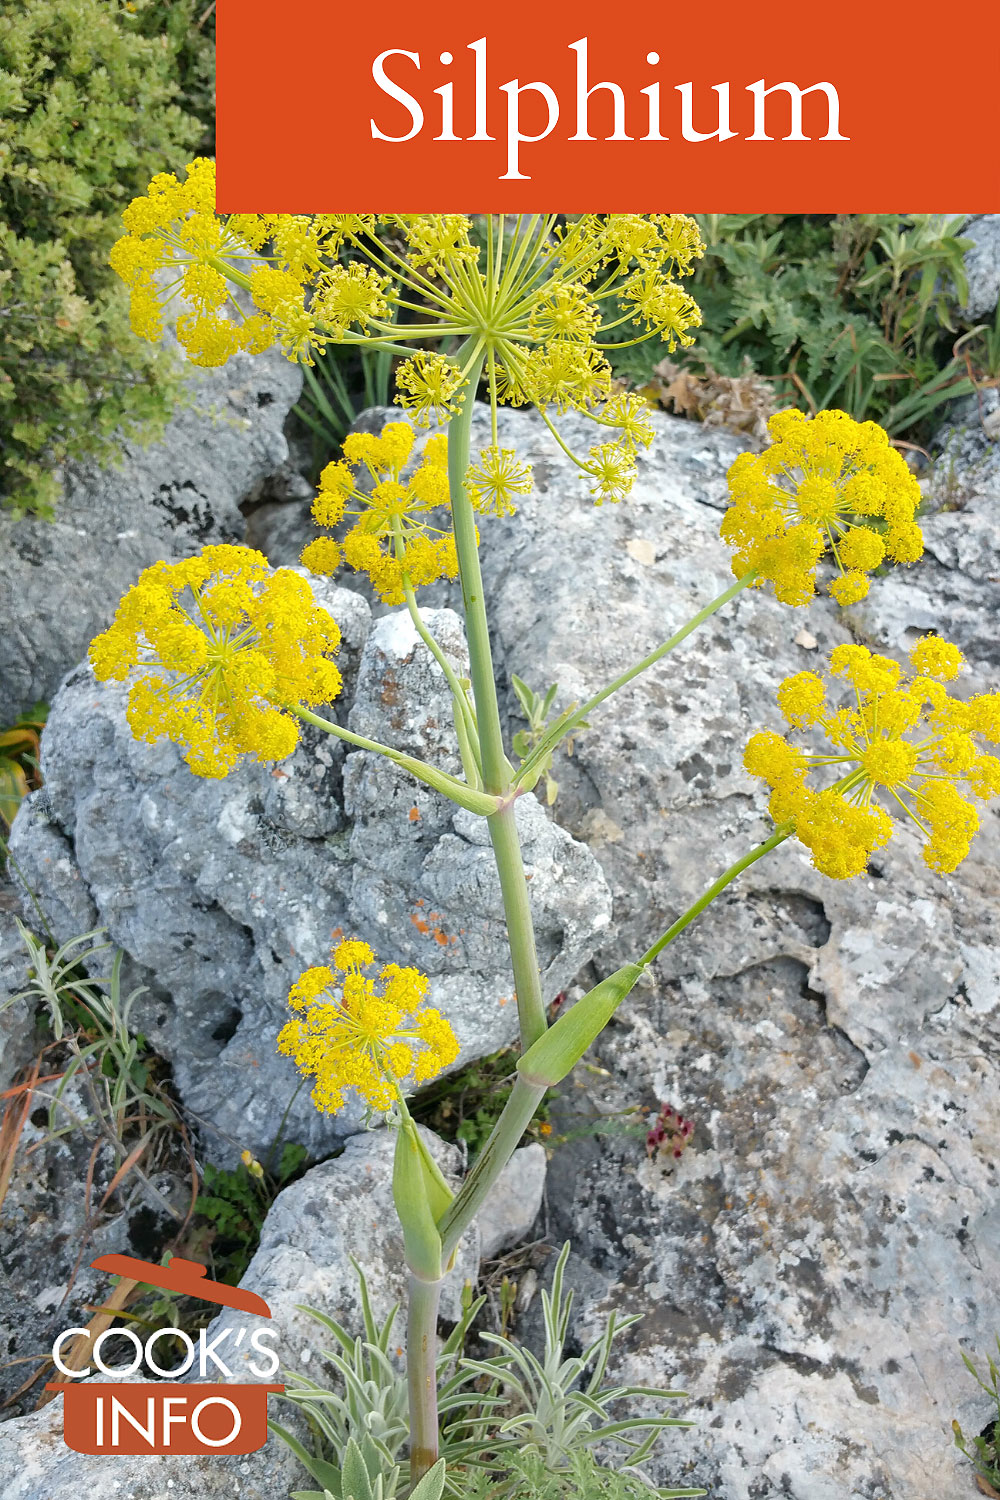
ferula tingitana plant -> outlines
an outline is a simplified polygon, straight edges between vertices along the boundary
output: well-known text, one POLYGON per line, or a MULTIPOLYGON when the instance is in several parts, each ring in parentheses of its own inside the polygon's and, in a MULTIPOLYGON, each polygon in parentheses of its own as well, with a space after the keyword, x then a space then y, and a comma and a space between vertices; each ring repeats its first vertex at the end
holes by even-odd
POLYGON ((326 534, 307 545, 302 563, 322 574, 346 565, 365 572, 386 602, 404 604, 451 688, 462 778, 343 729, 314 711, 336 691, 334 630, 321 627, 303 581, 241 548, 209 549, 202 561, 152 569, 123 601, 116 623, 91 649, 98 676, 139 677, 130 714, 139 734, 176 738, 196 773, 222 775, 243 751, 265 758, 291 750, 301 720, 396 763, 487 823, 498 870, 522 1035, 516 1082, 497 1124, 457 1193, 445 1182, 410 1120, 404 1092, 452 1062, 456 1049, 447 1018, 424 1006, 425 977, 380 959, 358 938, 340 944, 329 967, 309 969, 293 988, 281 1046, 313 1081, 316 1106, 336 1110, 354 1088, 398 1130, 394 1190, 410 1270, 407 1343, 411 1485, 434 1468, 438 1455, 435 1334, 440 1284, 462 1234, 491 1192, 545 1092, 569 1073, 658 954, 744 869, 795 835, 831 877, 855 876, 897 827, 888 808, 898 803, 926 834, 931 866, 951 870, 966 848, 976 817, 955 783, 984 799, 1000 791, 1000 765, 973 738, 1000 735, 1000 697, 980 696, 964 706, 943 687, 963 665, 957 650, 933 636, 916 646, 908 680, 893 661, 843 646, 832 657, 833 676, 857 689, 857 705, 838 708, 820 678, 805 673, 783 684, 778 701, 794 727, 824 731, 824 751, 797 750, 774 733, 758 734, 747 749, 747 769, 769 781, 774 832, 733 864, 649 947, 548 1025, 514 805, 545 775, 553 750, 616 692, 672 652, 691 632, 746 587, 770 587, 789 607, 807 603, 822 578, 840 605, 861 598, 876 567, 920 558, 916 483, 880 428, 839 413, 781 413, 770 422, 772 447, 733 464, 723 535, 733 548, 735 582, 669 639, 539 734, 515 772, 503 742, 479 559, 493 517, 512 513, 533 482, 529 466, 498 442, 498 405, 529 403, 586 477, 596 504, 626 497, 654 428, 643 399, 615 388, 606 358, 609 336, 687 343, 701 315, 681 283, 702 251, 695 222, 681 215, 533 216, 510 222, 453 215, 215 215, 213 165, 196 160, 183 181, 161 174, 129 209, 111 261, 131 288, 134 327, 157 338, 165 299, 178 301, 178 333, 192 360, 209 365, 278 343, 290 358, 305 359, 332 342, 395 354, 397 399, 409 420, 388 421, 379 434, 353 435, 322 475, 313 515, 326 534), (415 595, 425 583, 458 575, 470 652, 471 695, 426 626, 415 595), (596 439, 585 454, 570 451, 558 421, 570 409, 592 418, 596 439), (483 452, 469 451, 473 401, 483 387, 493 431, 483 452), (412 424, 434 419, 446 427, 417 450, 412 424), (249 296, 251 311, 233 301, 236 287, 249 296))

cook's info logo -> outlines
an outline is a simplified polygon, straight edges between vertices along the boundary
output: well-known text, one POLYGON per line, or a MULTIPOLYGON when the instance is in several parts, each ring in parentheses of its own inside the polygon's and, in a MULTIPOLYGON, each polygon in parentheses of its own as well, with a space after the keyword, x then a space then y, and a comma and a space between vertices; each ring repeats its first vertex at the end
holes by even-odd
MULTIPOLYGON (((69 1368, 62 1355, 69 1341, 91 1336, 85 1328, 64 1329, 53 1345, 52 1360, 65 1379, 47 1384, 46 1389, 64 1393, 63 1435, 68 1447, 86 1455, 247 1454, 263 1446, 267 1438, 267 1393, 284 1391, 282 1384, 239 1383, 226 1359, 236 1358, 262 1383, 279 1370, 279 1358, 269 1342, 274 1332, 249 1322, 244 1326, 231 1324, 213 1336, 203 1329, 196 1340, 183 1331, 167 1327, 142 1338, 130 1328, 108 1328, 93 1340, 89 1361, 80 1369, 69 1368), (132 1356, 128 1363, 109 1365, 102 1348, 113 1338, 131 1343, 132 1356), (164 1342, 169 1339, 185 1351, 179 1363, 168 1366, 162 1363, 164 1342), (144 1365, 161 1378, 151 1382, 125 1381, 144 1365), (94 1369, 111 1379, 84 1380, 94 1369)), ((166 1267, 111 1253, 92 1261, 92 1267, 270 1320, 271 1310, 259 1295, 207 1279, 205 1265, 174 1257, 166 1267)))

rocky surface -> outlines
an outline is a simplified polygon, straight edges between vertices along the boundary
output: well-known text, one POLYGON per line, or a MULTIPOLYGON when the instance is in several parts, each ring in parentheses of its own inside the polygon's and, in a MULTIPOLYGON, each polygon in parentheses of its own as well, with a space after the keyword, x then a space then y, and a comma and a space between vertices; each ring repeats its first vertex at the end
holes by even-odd
POLYGON ((8 1422, 0 1428, 0 1475, 4 1484, 4 1500, 78 1500, 82 1493, 98 1500, 283 1500, 290 1490, 310 1483, 303 1467, 274 1436, 263 1449, 246 1456, 226 1459, 204 1454, 188 1457, 152 1456, 140 1457, 80 1455, 66 1447, 62 1434, 62 1399, 58 1399, 31 1416, 8 1422))
POLYGON ((988 664, 995 684, 1000 663, 1000 640, 995 623, 1000 611, 1000 545, 996 504, 1000 491, 1000 391, 987 390, 956 404, 934 443, 934 461, 924 486, 927 513, 921 517, 926 551, 919 565, 907 572, 891 572, 851 614, 860 638, 886 648, 929 629, 941 629, 978 663, 988 664))
POLYGON ((541 1209, 545 1188, 547 1169, 546 1151, 540 1143, 534 1142, 516 1151, 498 1179, 494 1191, 481 1210, 477 1221, 481 1242, 480 1250, 482 1259, 488 1261, 528 1238, 541 1209))
MULTIPOLYGON (((1000 818, 989 812, 973 854, 954 877, 933 877, 923 865, 916 840, 905 829, 879 855, 869 876, 846 884, 827 881, 789 844, 751 871, 665 954, 565 1092, 563 1134, 548 1173, 549 1228, 574 1243, 570 1280, 578 1287, 579 1337, 615 1308, 643 1313, 615 1373, 640 1383, 686 1387, 697 1428, 671 1435, 655 1473, 660 1483, 702 1484, 719 1500, 936 1500, 973 1492, 968 1467, 951 1445, 951 1419, 975 1433, 989 1416, 960 1360, 959 1346, 982 1353, 1000 1328, 995 1246, 1000 1225, 996 1115, 1000 818), (642 1129, 593 1132, 593 1118, 669 1101, 695 1122, 694 1136, 673 1168, 646 1157, 642 1129)), ((995 448, 968 430, 979 456, 974 476, 962 448, 952 471, 964 503, 951 508, 932 492, 925 526, 929 557, 877 581, 867 603, 844 612, 822 601, 804 612, 775 605, 764 593, 748 593, 715 617, 667 661, 593 715, 571 758, 556 761, 558 823, 592 849, 615 896, 613 922, 596 924, 594 973, 604 973, 636 954, 700 893, 709 879, 765 833, 760 796, 740 766, 745 737, 756 727, 777 725, 774 689, 834 644, 856 638, 898 654, 930 627, 959 639, 970 660, 973 691, 997 686, 995 448)), ((501 675, 516 672, 541 690, 557 679, 562 703, 591 693, 672 631, 731 580, 718 533, 725 473, 739 440, 658 415, 656 445, 641 462, 634 496, 620 506, 595 509, 577 472, 531 413, 505 413, 499 439, 535 465, 536 491, 505 521, 484 523, 483 564, 495 622, 495 648, 501 675)), ((403 889, 418 864, 436 884, 433 910, 443 912, 458 858, 485 857, 467 888, 476 889, 489 852, 471 842, 475 825, 453 823, 422 846, 424 806, 413 796, 420 815, 382 850, 365 820, 386 799, 410 823, 403 789, 361 757, 343 768, 343 823, 322 838, 341 839, 351 870, 351 909, 376 940, 383 908, 395 935, 405 910, 383 862, 391 851, 403 889)), ((22 823, 37 869, 66 919, 121 881, 131 844, 120 837, 92 882, 86 819, 96 820, 102 796, 93 770, 52 754, 52 803, 37 799, 22 823)), ((79 724, 85 704, 100 747, 107 791, 125 785, 127 805, 160 807, 180 774, 174 766, 140 766, 109 726, 91 684, 66 686, 66 724, 79 724)), ((245 964, 264 993, 272 970, 256 937, 264 916, 230 904, 207 856, 186 889, 195 953, 210 954, 217 909, 245 934, 245 964)), ((358 690, 370 733, 377 723, 404 739, 413 726, 358 690)), ((401 658, 392 643, 399 626, 387 620, 371 680, 401 658)), ((255 1104, 241 1092, 238 1061, 227 1075, 241 1120, 255 1104)), ((447 976, 451 920, 442 920, 436 983, 447 976)), ((563 431, 577 448, 593 440, 584 423, 567 418, 563 431)), ((234 827, 246 827, 247 794, 237 789, 234 827)), ((137 812, 123 825, 145 839, 137 812)), ((220 829, 221 804, 203 821, 220 829)), ((295 851, 308 864, 308 838, 295 851)))
POLYGON ((245 523, 238 507, 275 476, 274 493, 281 493, 288 452, 282 426, 301 389, 302 373, 276 350, 259 357, 236 355, 224 369, 192 371, 184 397, 160 442, 146 446, 130 441, 122 444, 120 464, 66 466, 63 492, 52 521, 0 515, 0 724, 6 725, 35 701, 51 698, 64 674, 81 659, 92 636, 106 627, 123 592, 155 560, 189 555, 207 543, 242 539, 245 523))
POLYGON ((64 1087, 58 1078, 60 1055, 49 1048, 36 1086, 22 1119, 22 1095, 13 1100, 11 1116, 19 1125, 14 1162, 0 1208, 0 1402, 4 1417, 34 1410, 42 1388, 36 1382, 54 1338, 64 1329, 85 1325, 108 1288, 107 1276, 90 1268, 93 1258, 112 1251, 157 1260, 162 1246, 175 1233, 190 1201, 190 1177, 183 1172, 147 1165, 149 1188, 127 1172, 120 1192, 112 1184, 122 1158, 101 1142, 93 1123, 92 1098, 77 1078, 64 1087))
POLYGON ((0 1095, 10 1088, 17 1074, 33 1058, 36 1048, 31 1004, 27 998, 14 1000, 28 985, 28 955, 13 913, 0 909, 0 1095))
MULTIPOLYGON (((985 1350, 1000 1325, 1000 1298, 988 1248, 996 1233, 1000 1147, 996 1110, 1000 819, 994 809, 961 871, 943 880, 925 870, 916 839, 902 829, 865 879, 842 884, 821 878, 794 844, 759 864, 667 952, 612 1025, 595 1059, 607 1076, 580 1070, 566 1102, 571 1143, 555 1153, 547 1188, 554 1239, 572 1238, 583 1336, 614 1306, 646 1313, 622 1369, 634 1381, 688 1388, 699 1427, 668 1444, 660 1482, 699 1483, 726 1500, 928 1499, 967 1488, 968 1468, 951 1446, 951 1417, 977 1432, 989 1414, 961 1363, 959 1348, 985 1350), (593 1117, 665 1100, 696 1121, 693 1142, 672 1174, 646 1161, 641 1133, 580 1140, 593 1117)), ((945 508, 930 481, 924 562, 875 581, 869 601, 847 612, 823 601, 797 612, 760 593, 741 595, 666 662, 591 716, 592 727, 556 765, 558 820, 596 852, 614 893, 614 919, 593 971, 603 974, 635 955, 766 829, 759 795, 741 767, 742 747, 754 727, 776 727, 775 687, 839 642, 856 639, 900 655, 928 628, 957 639, 970 658, 970 690, 996 687, 998 579, 996 443, 966 422, 950 479, 963 493, 961 509, 945 508)), ((631 499, 595 510, 581 479, 535 417, 506 413, 499 439, 534 464, 536 489, 512 519, 484 525, 483 562, 500 670, 521 674, 538 690, 557 679, 561 704, 589 695, 665 637, 731 580, 717 530, 736 439, 663 416, 631 499)), ((583 422, 567 418, 562 430, 579 450, 592 441, 583 422)))
MULTIPOLYGON (((323 1351, 333 1338, 301 1309, 300 1303, 357 1331, 363 1327, 359 1284, 352 1260, 367 1277, 373 1315, 380 1323, 405 1294, 406 1277, 401 1234, 394 1216, 391 1184, 394 1137, 383 1128, 351 1137, 340 1155, 317 1166, 279 1195, 266 1218, 260 1244, 240 1285, 265 1298, 271 1313, 271 1323, 227 1308, 211 1324, 206 1335, 239 1383, 255 1383, 264 1378, 248 1367, 253 1354, 233 1353, 240 1330, 249 1325, 267 1329, 269 1345, 279 1353, 281 1371, 268 1379, 280 1381, 293 1371, 324 1382, 323 1351)), ((273 1500, 312 1482, 275 1435, 264 1450, 246 1457, 158 1458, 103 1457, 92 1459, 68 1452, 62 1441, 62 1400, 58 1399, 39 1413, 0 1425, 0 1491, 6 1500, 75 1500, 89 1486, 95 1495, 139 1500, 207 1500, 232 1496, 240 1500, 273 1500)), ((475 1281, 479 1263, 479 1235, 475 1225, 463 1238, 442 1295, 442 1316, 454 1322, 460 1315, 464 1282, 475 1281)), ((459 1153, 425 1130, 424 1137, 445 1173, 455 1179, 459 1153)), ((298 1423, 286 1404, 270 1396, 270 1415, 295 1428, 298 1423)), ((392 1351, 397 1356, 405 1344, 405 1314, 399 1313, 394 1324, 392 1351)), ((90 1281, 101 1287, 108 1278, 89 1271, 90 1281)), ((66 1309, 60 1326, 72 1326, 66 1309)))
POLYGON ((964 254, 965 268, 969 284, 968 301, 963 313, 971 321, 985 321, 991 318, 1000 298, 1000 213, 975 216, 961 229, 961 236, 975 241, 973 247, 964 254))
MULTIPOLYGON (((557 1151, 547 1187, 554 1235, 573 1239, 582 1287, 591 1293, 581 1331, 614 1306, 645 1313, 623 1371, 641 1383, 674 1383, 691 1391, 698 1428, 670 1443, 660 1482, 699 1483, 726 1500, 927 1497, 961 1493, 969 1470, 951 1446, 951 1417, 977 1432, 988 1414, 960 1361, 959 1345, 985 1350, 1000 1325, 1000 1295, 995 1276, 1000 1130, 996 1111, 1000 817, 991 810, 970 858, 953 878, 930 875, 905 829, 880 854, 870 877, 842 884, 821 878, 794 844, 759 864, 665 954, 597 1051, 608 1078, 581 1071, 566 1108, 579 1119, 667 1099, 696 1122, 693 1142, 672 1174, 645 1160, 642 1138, 604 1136, 557 1151)), ((633 956, 765 829, 759 798, 739 762, 748 732, 778 723, 773 694, 784 675, 815 665, 821 651, 853 637, 900 653, 929 627, 958 638, 970 657, 973 690, 997 686, 998 485, 980 476, 962 509, 927 516, 928 562, 875 581, 869 604, 844 613, 825 602, 794 612, 755 592, 715 617, 673 657, 591 716, 593 727, 557 765, 559 819, 595 849, 616 897, 613 923, 595 966, 603 974, 633 956)), ((500 438, 535 463, 537 489, 515 518, 487 529, 483 562, 502 663, 540 687, 558 679, 566 699, 592 693, 727 585, 729 568, 716 532, 733 441, 663 416, 631 501, 598 510, 538 422, 514 415, 500 438)))
MULTIPOLYGON (((337 933, 363 936, 382 960, 416 964, 432 977, 430 1001, 450 1017, 461 1046, 461 1062, 488 1054, 516 1036, 516 1015, 498 884, 484 823, 428 791, 387 761, 311 730, 293 758, 276 767, 248 763, 221 782, 192 777, 169 742, 150 747, 134 741, 124 719, 125 688, 97 684, 86 666, 70 676, 53 705, 43 748, 45 788, 27 800, 15 823, 11 843, 20 870, 60 939, 102 924, 133 961, 130 978, 151 990, 136 1012, 146 1036, 169 1061, 186 1108, 211 1131, 204 1144, 210 1155, 232 1160, 244 1147, 265 1155, 286 1108, 285 1138, 301 1141, 316 1155, 360 1125, 360 1111, 321 1117, 301 1089, 292 1062, 274 1052, 290 985, 305 966, 325 962, 337 933)), ((447 684, 404 611, 383 618, 369 634, 368 606, 357 594, 316 584, 343 631, 344 694, 336 706, 354 731, 425 757, 450 771, 459 769, 447 684)), ((525 797, 518 808, 546 990, 551 999, 570 982, 607 926, 610 896, 594 857, 525 797)), ((456 615, 429 613, 429 624, 464 671, 464 643, 456 615)))

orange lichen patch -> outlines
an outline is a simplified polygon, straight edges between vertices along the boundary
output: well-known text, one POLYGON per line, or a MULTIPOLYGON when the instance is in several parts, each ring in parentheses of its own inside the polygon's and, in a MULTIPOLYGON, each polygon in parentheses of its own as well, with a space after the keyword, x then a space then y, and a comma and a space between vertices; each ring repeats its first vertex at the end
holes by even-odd
POLYGON ((919 1069, 922 1065, 922 1060, 916 1052, 911 1050, 908 1054, 909 1059, 915 1068, 919 1069))
POLYGON ((417 806, 412 806, 409 812, 409 821, 412 823, 420 820, 420 813, 417 806))
MULTIPOLYGON (((411 913, 410 920, 422 936, 430 937, 441 947, 457 944, 459 940, 457 936, 450 936, 446 934, 441 926, 441 914, 434 911, 427 912, 425 916, 418 910, 411 913)), ((415 905, 419 908, 424 908, 424 899, 419 897, 415 905)))

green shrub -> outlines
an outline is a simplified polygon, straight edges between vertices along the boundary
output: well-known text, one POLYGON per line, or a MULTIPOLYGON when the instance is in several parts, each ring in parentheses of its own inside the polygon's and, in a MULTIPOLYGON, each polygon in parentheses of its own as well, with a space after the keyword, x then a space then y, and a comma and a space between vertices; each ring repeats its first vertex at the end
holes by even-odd
POLYGON ((157 171, 179 167, 199 147, 211 146, 211 36, 197 26, 202 7, 192 0, 22 0, 0 16, 0 495, 14 509, 49 511, 58 488, 51 469, 65 459, 108 452, 116 430, 135 432, 142 423, 162 421, 168 409, 172 384, 171 359, 130 334, 124 289, 107 266, 108 251, 120 231, 119 213, 157 171))
MULTIPOLYGON (((858 420, 874 419, 896 436, 903 433, 921 438, 947 401, 974 391, 967 359, 956 356, 955 345, 964 326, 959 310, 968 296, 962 254, 971 242, 958 236, 964 218, 944 215, 741 215, 699 215, 706 250, 689 287, 705 318, 692 348, 674 356, 686 369, 737 378, 753 371, 773 383, 778 407, 796 405, 807 411, 839 406, 858 420)), ((639 384, 650 379, 658 351, 648 344, 611 358, 620 372, 639 384)))

